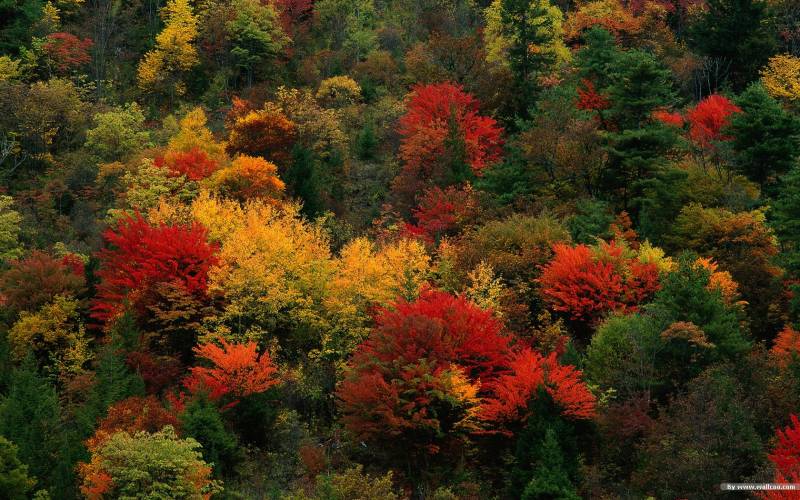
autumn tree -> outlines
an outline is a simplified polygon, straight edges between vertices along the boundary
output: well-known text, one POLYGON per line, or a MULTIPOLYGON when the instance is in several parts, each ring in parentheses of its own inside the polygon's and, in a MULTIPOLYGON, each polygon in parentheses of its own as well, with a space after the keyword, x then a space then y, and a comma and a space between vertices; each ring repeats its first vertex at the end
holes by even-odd
POLYGON ((219 338, 220 347, 211 342, 195 347, 195 355, 210 362, 213 367, 195 366, 190 369, 190 374, 182 381, 191 393, 206 393, 211 400, 218 400, 229 395, 236 399, 265 391, 278 383, 276 376, 277 369, 268 353, 257 354, 257 344, 251 341, 245 344, 234 344, 219 338))
POLYGON ((100 449, 111 436, 118 432, 124 431, 131 434, 139 432, 156 433, 168 425, 175 428, 179 427, 177 418, 171 412, 164 408, 160 401, 153 395, 145 397, 130 397, 112 404, 108 409, 107 413, 100 421, 92 437, 87 440, 86 445, 91 452, 100 449))
POLYGON ((110 228, 103 234, 108 247, 97 253, 102 265, 96 275, 101 279, 92 308, 92 315, 95 319, 107 322, 112 321, 130 305, 139 314, 143 314, 147 303, 152 299, 157 284, 173 283, 200 300, 206 295, 209 269, 216 263, 215 247, 206 241, 207 231, 198 224, 186 226, 151 225, 138 215, 119 221, 116 228, 110 228))
POLYGON ((705 257, 712 257, 719 265, 722 270, 730 272, 734 280, 739 284, 742 297, 747 303, 748 314, 753 322, 754 330, 768 337, 778 328, 777 319, 768 312, 779 302, 779 286, 776 280, 781 274, 781 270, 774 265, 773 260, 778 253, 778 248, 772 231, 766 223, 765 213, 759 210, 735 213, 721 208, 705 208, 696 204, 690 204, 683 208, 674 222, 672 234, 668 238, 671 248, 693 250, 705 257))
POLYGON ((82 269, 76 268, 69 265, 64 258, 58 258, 37 250, 33 251, 24 258, 10 261, 8 269, 0 275, 0 285, 2 289, 5 301, 4 306, 10 313, 18 313, 22 311, 34 312, 58 295, 69 297, 79 297, 85 292, 86 282, 82 269))
POLYGON ((743 111, 725 97, 718 94, 713 94, 698 103, 695 107, 689 110, 685 116, 689 125, 689 136, 693 143, 703 150, 708 150, 713 148, 714 143, 719 141, 730 140, 730 136, 724 134, 723 130, 728 126, 733 114, 743 111))
POLYGON ((146 148, 150 142, 150 135, 144 126, 145 118, 142 110, 137 103, 133 102, 124 106, 95 114, 94 118, 95 126, 86 132, 86 147, 102 161, 125 161, 132 155, 146 148))
POLYGON ((774 55, 769 61, 766 67, 761 70, 761 82, 764 87, 770 96, 783 102, 795 108, 800 100, 800 79, 798 75, 800 72, 800 58, 789 54, 774 55))
POLYGON ((170 96, 181 95, 187 90, 181 76, 193 68, 199 61, 195 43, 198 33, 198 21, 188 0, 169 0, 161 12, 165 24, 164 28, 156 37, 155 46, 151 51, 147 52, 139 64, 137 74, 139 86, 147 92, 164 92, 170 96))
POLYGON ((288 161, 292 146, 295 140, 296 128, 295 124, 289 120, 280 108, 271 103, 266 103, 262 109, 253 109, 247 101, 234 97, 232 107, 226 117, 226 127, 229 131, 227 150, 231 153, 237 152, 243 154, 261 156, 271 161, 281 163, 288 161))
POLYGON ((651 296, 659 288, 658 269, 654 264, 641 262, 624 247, 615 242, 605 243, 594 249, 582 244, 573 247, 560 243, 553 246, 554 258, 543 269, 539 282, 542 288, 541 294, 554 310, 567 313, 572 320, 594 323, 609 311, 634 310, 651 296))
POLYGON ((110 496, 125 496, 133 498, 143 498, 154 495, 166 495, 172 498, 199 498, 221 491, 221 484, 210 479, 212 468, 202 460, 199 443, 193 439, 179 439, 171 425, 155 433, 141 432, 130 433, 123 431, 112 434, 102 445, 92 452, 90 462, 80 464, 81 492, 89 499, 101 499, 110 496))
MULTIPOLYGON (((800 419, 793 413, 790 417, 790 424, 783 429, 776 429, 775 435, 777 442, 768 457, 774 468, 774 482, 779 484, 794 483, 800 480, 800 419)), ((764 499, 775 499, 786 498, 785 493, 775 492, 768 492, 758 496, 764 499)))
POLYGON ((493 119, 479 114, 479 104, 473 96, 464 92, 459 86, 449 83, 415 86, 408 104, 407 111, 399 121, 399 132, 401 136, 400 157, 404 164, 403 170, 395 180, 393 188, 404 203, 412 203, 416 193, 428 185, 448 185, 469 179, 500 158, 502 141, 502 130, 493 119))
POLYGON ((259 157, 255 157, 244 155, 239 155, 227 166, 217 171, 211 181, 219 193, 225 196, 241 200, 245 200, 253 198, 280 199, 286 186, 282 180, 278 178, 276 165, 259 157))
POLYGON ((483 311, 463 299, 439 291, 429 290, 413 302, 399 301, 378 314, 375 327, 370 336, 359 348, 349 364, 344 380, 337 391, 343 424, 356 438, 384 449, 400 450, 409 460, 409 466, 418 470, 413 457, 448 455, 473 431, 478 429, 479 392, 486 382, 496 378, 508 354, 509 339, 501 333, 501 324, 487 311, 483 311))
POLYGON ((91 56, 89 52, 93 45, 93 41, 88 38, 81 39, 72 34, 63 32, 49 34, 45 39, 42 48, 53 66, 57 74, 65 74, 74 69, 80 68, 91 61, 91 56))

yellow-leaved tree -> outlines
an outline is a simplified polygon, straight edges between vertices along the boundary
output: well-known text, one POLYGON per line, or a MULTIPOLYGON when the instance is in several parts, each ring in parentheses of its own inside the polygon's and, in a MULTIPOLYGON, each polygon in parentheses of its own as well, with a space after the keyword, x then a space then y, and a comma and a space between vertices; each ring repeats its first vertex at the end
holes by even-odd
POLYGON ((764 86, 767 91, 771 96, 795 107, 800 101, 800 58, 789 54, 783 54, 772 57, 765 68, 761 71, 761 79, 764 86))
POLYGON ((182 79, 183 74, 193 68, 199 61, 197 50, 194 44, 198 35, 198 21, 188 0, 169 0, 161 13, 166 27, 156 36, 156 43, 155 48, 145 54, 138 67, 138 85, 145 91, 155 93, 166 93, 171 97, 175 95, 182 95, 185 91, 185 85, 182 79))

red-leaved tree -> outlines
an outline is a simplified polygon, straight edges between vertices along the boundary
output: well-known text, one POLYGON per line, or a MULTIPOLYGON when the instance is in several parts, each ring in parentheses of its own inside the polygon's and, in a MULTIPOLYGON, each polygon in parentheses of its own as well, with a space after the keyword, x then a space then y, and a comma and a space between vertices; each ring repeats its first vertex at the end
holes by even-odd
POLYGON ((510 372, 502 375, 491 385, 492 395, 486 398, 481 408, 480 415, 481 419, 505 425, 527 420, 529 403, 540 389, 545 390, 559 407, 565 417, 576 419, 592 419, 595 415, 596 399, 581 379, 582 373, 573 366, 559 364, 555 351, 546 357, 528 347, 512 355, 509 364, 510 372))
POLYGON ((398 131, 401 136, 400 157, 404 165, 402 171, 394 183, 394 189, 407 198, 409 205, 425 185, 431 183, 441 185, 449 184, 470 173, 480 174, 483 169, 499 160, 502 152, 502 129, 493 118, 479 115, 479 102, 459 86, 451 83, 441 83, 414 86, 407 107, 407 112, 400 118, 398 131))
POLYGON ((405 451, 404 456, 411 457, 418 453, 434 455, 446 448, 456 446, 478 428, 477 412, 481 387, 503 372, 509 353, 509 339, 501 331, 501 323, 489 312, 481 309, 464 299, 439 291, 427 290, 413 303, 401 300, 377 314, 375 327, 368 338, 357 350, 347 368, 346 375, 337 392, 344 425, 358 439, 385 447, 405 451))
POLYGON ((700 102, 686 113, 686 117, 689 127, 689 135, 691 140, 700 147, 704 149, 712 148, 715 142, 729 139, 723 135, 723 128, 728 125, 731 116, 735 113, 741 112, 741 109, 724 96, 713 94, 700 102))
POLYGON ((155 159, 155 165, 159 167, 167 168, 173 176, 185 175, 188 180, 195 181, 199 181, 208 177, 218 169, 219 165, 214 159, 210 158, 206 152, 196 147, 186 151, 174 151, 170 150, 155 159))
POLYGON ((48 34, 42 47, 49 60, 51 60, 58 73, 65 73, 73 69, 89 63, 92 60, 89 51, 93 45, 93 41, 89 38, 81 39, 69 33, 61 32, 48 34))
POLYGON ((106 230, 104 236, 107 247, 97 253, 100 263, 100 270, 96 273, 100 280, 92 307, 92 318, 106 322, 113 319, 124 310, 127 303, 138 313, 142 314, 157 285, 168 283, 180 288, 190 295, 202 297, 206 295, 209 269, 217 262, 215 246, 206 241, 207 230, 197 223, 190 226, 158 224, 153 226, 137 214, 119 221, 117 227, 106 230))
POLYGON ((405 236, 418 237, 427 243, 432 243, 440 237, 458 228, 477 212, 478 206, 477 199, 471 187, 467 185, 463 187, 450 186, 445 189, 437 187, 430 188, 422 195, 417 208, 413 210, 413 215, 416 220, 416 224, 406 224, 403 232, 405 236))
POLYGON ((571 246, 561 243, 554 245, 554 257, 543 269, 539 281, 543 297, 554 310, 566 313, 574 320, 589 323, 595 322, 610 311, 625 310, 635 310, 638 304, 646 300, 659 288, 658 271, 655 265, 642 263, 635 258, 625 257, 622 247, 613 243, 602 243, 597 250, 582 244, 571 246))
MULTIPOLYGON (((768 456, 775 469, 774 482, 779 484, 794 483, 800 483, 800 420, 793 413, 790 417, 792 423, 783 430, 777 429, 776 434, 778 443, 768 456)), ((797 498, 796 492, 782 491, 768 491, 760 495, 761 498, 771 500, 782 500, 790 498, 797 498)))
POLYGON ((179 430, 180 426, 177 417, 167 410, 155 396, 146 397, 130 397, 113 404, 109 408, 106 416, 100 422, 93 436, 87 440, 86 445, 89 450, 97 450, 109 436, 119 431, 126 431, 132 434, 139 431, 144 431, 152 433, 160 431, 164 426, 170 425, 179 430))
POLYGON ((192 367, 188 376, 184 379, 183 384, 191 394, 206 393, 211 401, 218 401, 227 395, 237 398, 263 392, 280 383, 276 376, 277 370, 268 352, 258 354, 256 343, 252 341, 244 344, 230 343, 220 338, 219 345, 211 342, 195 347, 194 351, 197 357, 207 360, 211 367, 199 366, 192 367))

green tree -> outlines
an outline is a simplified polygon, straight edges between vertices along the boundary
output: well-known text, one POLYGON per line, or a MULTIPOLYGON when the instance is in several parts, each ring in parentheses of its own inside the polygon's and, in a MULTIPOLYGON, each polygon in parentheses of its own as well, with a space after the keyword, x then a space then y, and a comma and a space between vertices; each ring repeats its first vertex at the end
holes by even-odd
POLYGON ((794 164, 800 150, 800 120, 795 116, 785 111, 781 105, 771 97, 759 82, 748 87, 736 100, 736 104, 742 109, 742 113, 734 113, 727 131, 733 138, 734 164, 737 169, 749 178, 763 187, 767 184, 775 182, 776 176, 787 172, 794 164))
POLYGON ((46 487, 56 498, 71 498, 73 494, 74 475, 72 469, 77 458, 73 455, 74 449, 69 449, 69 441, 68 430, 62 425, 60 404, 55 388, 39 375, 36 368, 36 362, 29 356, 17 369, 12 372, 9 393, 0 402, 0 434, 15 443, 19 448, 19 458, 29 466, 31 473, 42 481, 42 486, 46 487))
POLYGON ((563 14, 547 0, 500 0, 500 24, 499 35, 503 40, 509 65, 515 77, 516 89, 515 97, 517 112, 520 117, 527 117, 532 103, 539 89, 538 79, 546 74, 561 57, 566 57, 566 51, 563 46, 561 25, 563 14))
POLYGON ((781 181, 777 196, 772 205, 769 215, 770 225, 778 238, 780 250, 778 257, 780 262, 794 277, 800 273, 800 167, 795 166, 781 181))
POLYGON ((18 457, 18 447, 10 441, 0 436, 0 496, 5 499, 10 500, 23 500, 29 498, 29 494, 36 483, 36 480, 28 475, 28 466, 22 463, 18 457))
POLYGON ((577 493, 576 489, 564 467, 565 457, 553 428, 547 428, 539 452, 540 458, 530 482, 526 486, 521 496, 522 500, 547 500, 556 498, 562 500, 577 500, 581 498, 577 493))
POLYGON ((769 12, 767 2, 763 0, 708 0, 704 11, 689 28, 688 39, 692 48, 710 59, 708 66, 708 74, 709 88, 705 90, 710 94, 726 83, 732 84, 735 89, 742 89, 755 78, 768 59, 777 49, 775 32, 770 29, 768 21, 769 12))
POLYGON ((289 42, 280 25, 274 7, 270 3, 263 4, 254 0, 237 0, 235 10, 236 14, 234 18, 226 23, 226 29, 232 45, 231 52, 235 65, 240 69, 248 86, 252 84, 256 69, 261 68, 267 69, 272 66, 267 63, 278 55, 289 42))
POLYGON ((86 147, 102 161, 124 161, 131 155, 144 149, 149 145, 150 139, 149 133, 144 127, 145 117, 137 103, 133 102, 106 112, 94 114, 95 127, 87 131, 86 147))
POLYGON ((34 33, 34 26, 41 18, 45 2, 41 0, 25 0, 21 1, 11 0, 1 0, 0 5, 0 53, 9 54, 17 54, 29 44, 34 33))
POLYGON ((19 241, 20 222, 22 222, 22 218, 20 214, 12 208, 14 200, 11 196, 4 195, 0 195, 0 261, 18 258, 22 253, 22 248, 19 241))
POLYGON ((156 433, 138 432, 133 435, 123 431, 111 435, 93 455, 91 463, 81 464, 80 469, 83 480, 83 488, 98 488, 110 498, 147 499, 161 498, 178 499, 200 499, 205 494, 220 492, 222 488, 219 483, 210 479, 211 469, 202 459, 199 443, 192 438, 179 439, 171 425, 156 433), (101 477, 111 477, 112 484, 102 482, 101 477))
POLYGON ((226 429, 218 408, 205 397, 201 396, 189 404, 180 417, 182 435, 196 439, 202 446, 202 452, 204 460, 213 466, 215 475, 220 476, 231 470, 237 459, 237 443, 236 436, 226 429))

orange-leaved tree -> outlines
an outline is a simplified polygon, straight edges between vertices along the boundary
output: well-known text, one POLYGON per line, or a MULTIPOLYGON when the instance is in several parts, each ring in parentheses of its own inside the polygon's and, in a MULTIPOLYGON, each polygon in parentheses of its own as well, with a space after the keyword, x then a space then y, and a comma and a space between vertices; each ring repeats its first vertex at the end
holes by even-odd
POLYGON ((610 311, 620 311, 635 310, 639 304, 648 299, 659 288, 658 269, 655 264, 642 262, 634 255, 630 255, 626 248, 612 241, 608 243, 603 242, 595 248, 582 244, 574 246, 561 243, 553 245, 554 257, 543 269, 539 281, 543 298, 549 303, 554 310, 567 313, 572 320, 593 323, 610 311))
POLYGON ((189 375, 182 381, 191 394, 206 393, 211 400, 217 401, 229 395, 235 398, 245 397, 252 394, 264 392, 278 384, 277 369, 268 353, 257 353, 257 343, 251 341, 246 343, 231 343, 221 338, 218 345, 212 342, 202 344, 194 348, 195 355, 212 363, 211 367, 199 366, 191 367, 189 375))

